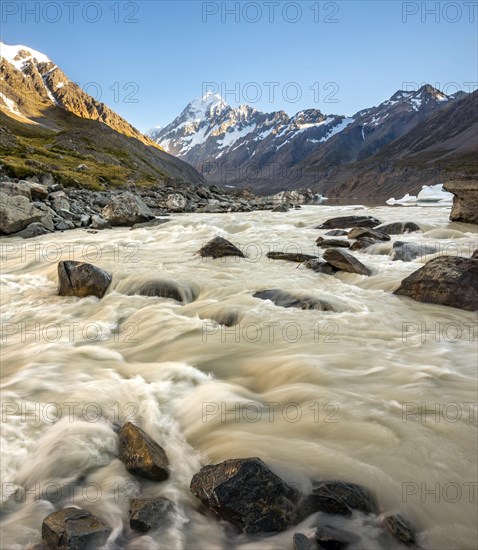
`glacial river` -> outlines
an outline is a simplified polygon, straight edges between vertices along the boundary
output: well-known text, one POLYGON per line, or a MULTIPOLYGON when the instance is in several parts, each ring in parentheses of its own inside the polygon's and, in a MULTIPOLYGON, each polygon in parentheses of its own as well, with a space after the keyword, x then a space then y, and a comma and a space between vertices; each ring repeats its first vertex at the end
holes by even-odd
MULTIPOLYGON (((291 550, 293 532, 309 532, 317 516, 284 533, 261 540, 234 535, 219 522, 200 513, 188 485, 201 466, 230 458, 258 456, 287 481, 306 492, 310 479, 337 479, 361 484, 373 493, 383 513, 399 513, 413 525, 423 549, 477 549, 477 466, 477 314, 392 295, 401 280, 433 256, 420 256, 412 262, 391 261, 389 242, 354 254, 374 272, 370 277, 341 272, 335 276, 319 274, 290 262, 268 260, 268 250, 316 254, 315 239, 326 232, 313 227, 335 215, 370 214, 385 222, 409 219, 422 225, 423 232, 395 236, 391 239, 440 244, 444 253, 469 256, 478 245, 476 226, 448 222, 449 207, 411 207, 305 206, 287 213, 179 214, 163 225, 146 229, 113 229, 92 234, 82 229, 29 240, 1 239, 2 347, 2 521, 2 550, 30 548, 41 541, 41 520, 56 509, 71 505, 86 507, 113 528, 108 549, 218 549, 291 550), (166 483, 145 482, 127 473, 117 456, 116 428, 128 420, 138 424, 165 448, 173 473, 166 483), (57 296, 57 261, 70 259, 88 261, 114 274, 112 285, 101 301, 93 297, 82 299, 57 296), (137 495, 170 497, 178 507, 171 526, 160 532, 140 536, 128 527, 128 499, 137 495), (252 297, 254 290, 277 288, 326 300, 336 311, 286 309, 252 297), (132 294, 141 282, 159 278, 180 282, 186 303, 132 294), (217 234, 240 247, 248 258, 204 259, 193 253, 217 234), (236 314, 238 324, 227 328, 211 320, 236 314)), ((380 521, 355 513, 351 519, 331 518, 328 523, 356 533, 361 538, 351 549, 400 548, 382 540, 380 521)))

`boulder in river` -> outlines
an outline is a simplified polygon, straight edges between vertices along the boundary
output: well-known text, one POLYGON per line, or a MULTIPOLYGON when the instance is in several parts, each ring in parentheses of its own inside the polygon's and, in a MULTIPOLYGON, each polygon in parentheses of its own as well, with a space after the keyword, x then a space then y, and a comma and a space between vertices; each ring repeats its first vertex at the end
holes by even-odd
POLYGON ((125 192, 121 194, 114 196, 106 207, 102 211, 103 218, 113 226, 131 226, 137 223, 145 222, 155 218, 155 216, 140 197, 130 192, 125 192))
POLYGON ((319 247, 323 247, 324 248, 329 247, 338 248, 342 247, 345 248, 349 248, 350 246, 350 242, 344 239, 326 239, 323 237, 319 237, 316 241, 316 245, 319 247))
POLYGON ((207 243, 197 252, 200 256, 205 257, 211 257, 215 259, 227 256, 234 256, 245 257, 241 250, 240 250, 234 245, 229 241, 219 236, 214 238, 207 243))
POLYGON ((450 215, 450 220, 460 222, 467 223, 478 224, 478 181, 474 180, 465 180, 463 181, 452 181, 444 184, 443 189, 454 194, 453 203, 450 215))
POLYGON ((271 300, 276 306, 288 308, 297 308, 305 310, 309 310, 334 311, 331 305, 324 301, 310 296, 297 296, 279 289, 271 289, 254 292, 253 297, 264 300, 271 300))
POLYGON ((339 271, 338 269, 329 263, 324 261, 320 259, 312 259, 307 261, 303 265, 308 269, 310 269, 318 273, 323 273, 329 275, 333 275, 339 271))
POLYGON ((317 550, 317 545, 308 538, 302 533, 295 533, 293 536, 293 550, 317 550))
POLYGON ((353 216, 348 216, 332 218, 324 222, 316 228, 319 229, 342 229, 356 227, 361 227, 366 228, 379 226, 381 222, 377 218, 370 216, 353 216))
POLYGON ((53 512, 44 519, 42 525, 42 537, 43 545, 49 550, 96 550, 104 546, 111 531, 100 519, 88 511, 83 509, 72 507, 69 507, 53 512))
POLYGON ((145 296, 151 296, 174 299, 175 300, 182 303, 189 303, 194 301, 197 296, 196 290, 191 286, 183 285, 174 281, 173 281, 159 279, 148 281, 140 285, 133 293, 145 296))
POLYGON ((340 229, 335 229, 337 230, 332 230, 325 233, 325 236, 329 236, 333 237, 338 236, 346 236, 348 232, 346 230, 340 229))
POLYGON ((376 505, 372 496, 362 487, 356 484, 339 481, 315 481, 312 486, 312 490, 311 494, 307 496, 301 504, 301 516, 306 517, 318 511, 333 515, 350 516, 355 509, 366 514, 376 513, 376 505))
POLYGON ((379 230, 389 235, 393 235, 402 234, 408 232, 413 232, 420 231, 420 227, 414 222, 409 221, 405 222, 393 222, 381 225, 374 229, 379 230))
POLYGON ((350 250, 355 251, 362 250, 367 248, 372 245, 377 243, 377 241, 373 239, 367 238, 362 238, 358 239, 351 245, 350 250))
POLYGON ((81 298, 92 295, 102 299, 112 280, 111 274, 91 264, 77 261, 60 261, 58 264, 58 277, 59 281, 58 294, 61 296, 76 296, 81 298))
POLYGON ((21 231, 33 223, 40 222, 45 213, 34 206, 27 197, 19 195, 15 196, 10 196, 3 192, 0 192, 0 234, 11 234, 21 231))
POLYGON ((329 248, 324 252, 323 257, 328 263, 340 270, 363 275, 371 275, 371 270, 352 255, 339 249, 329 248))
POLYGON ((401 260, 407 262, 411 261, 419 257, 439 252, 439 244, 431 244, 420 242, 413 242, 397 241, 393 243, 393 249, 391 255, 393 261, 401 260))
POLYGON ((279 532, 285 530, 295 522, 298 493, 269 469, 261 459, 255 457, 228 460, 216 465, 209 465, 202 468, 199 473, 194 475, 191 482, 191 492, 210 510, 218 517, 234 525, 239 531, 250 534, 279 532))
POLYGON ((130 526, 133 530, 145 533, 146 532, 160 528, 168 525, 170 521, 170 515, 174 508, 174 504, 169 499, 161 497, 156 497, 152 498, 135 498, 130 501, 130 508, 129 512, 130 522, 130 526))
POLYGON ((450 256, 442 256, 433 259, 404 279, 394 294, 410 297, 417 301, 435 303, 471 311, 478 310, 478 259, 450 256))
POLYGON ((416 544, 416 540, 415 535, 413 531, 406 521, 399 515, 393 515, 385 517, 384 522, 387 527, 397 540, 401 543, 407 546, 411 546, 416 544))
POLYGON ((300 253, 294 253, 276 252, 272 251, 267 253, 267 257, 273 260, 282 260, 289 261, 297 263, 301 263, 310 260, 317 259, 319 257, 300 253))
POLYGON ((369 228, 355 227, 349 231, 347 235, 349 239, 353 239, 368 238, 374 239, 378 241, 390 241, 390 235, 380 230, 376 229, 369 228))
POLYGON ((289 210, 286 205, 281 204, 276 206, 272 209, 272 212, 280 212, 284 213, 289 211, 289 210))
POLYGON ((119 458, 125 465, 127 470, 131 473, 150 480, 159 481, 165 481, 169 476, 169 462, 166 454, 163 448, 146 433, 138 427, 128 421, 122 426, 118 432, 119 442, 119 458))

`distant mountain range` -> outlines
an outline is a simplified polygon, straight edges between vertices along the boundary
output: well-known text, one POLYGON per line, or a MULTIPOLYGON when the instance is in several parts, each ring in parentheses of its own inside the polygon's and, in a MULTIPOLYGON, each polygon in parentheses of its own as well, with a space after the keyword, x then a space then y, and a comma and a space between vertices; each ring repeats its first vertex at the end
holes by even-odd
POLYGON ((428 84, 415 91, 399 91, 378 106, 362 110, 350 117, 339 115, 325 115, 316 109, 301 111, 291 118, 283 111, 264 113, 245 105, 235 108, 224 102, 220 96, 209 93, 191 102, 175 120, 164 128, 151 129, 147 134, 167 151, 192 164, 211 182, 251 187, 253 191, 270 194, 280 190, 307 187, 331 197, 383 197, 408 192, 418 192, 422 185, 440 183, 451 178, 476 177, 478 173, 476 154, 478 147, 478 92, 467 94, 463 92, 448 96, 428 84))
POLYGON ((172 156, 104 104, 95 100, 73 82, 46 55, 24 46, 9 46, 0 42, 0 152, 2 168, 11 175, 20 177, 48 172, 67 184, 97 187, 103 185, 123 185, 128 181, 140 184, 165 183, 172 181, 188 183, 199 183, 203 181, 202 176, 187 163, 172 156), (78 165, 86 165, 81 170, 77 170, 78 165))

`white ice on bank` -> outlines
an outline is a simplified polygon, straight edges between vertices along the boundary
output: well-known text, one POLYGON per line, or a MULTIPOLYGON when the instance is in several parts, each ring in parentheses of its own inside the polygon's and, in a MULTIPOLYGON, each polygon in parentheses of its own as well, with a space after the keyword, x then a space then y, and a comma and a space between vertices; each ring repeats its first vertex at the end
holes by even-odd
POLYGON ((417 196, 411 195, 407 193, 405 196, 400 199, 391 198, 386 201, 386 204, 391 205, 397 204, 406 205, 410 205, 427 202, 428 203, 437 203, 445 205, 450 204, 453 199, 453 194, 443 190, 443 183, 430 186, 423 186, 422 189, 417 196))

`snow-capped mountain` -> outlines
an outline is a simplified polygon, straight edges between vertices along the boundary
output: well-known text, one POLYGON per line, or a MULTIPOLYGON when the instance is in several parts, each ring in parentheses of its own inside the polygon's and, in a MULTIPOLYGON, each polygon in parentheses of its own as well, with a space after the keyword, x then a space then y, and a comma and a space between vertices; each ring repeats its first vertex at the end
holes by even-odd
POLYGON ((191 102, 175 120, 163 129, 150 132, 150 136, 167 151, 192 164, 212 182, 242 185, 247 184, 256 190, 266 192, 318 185, 329 179, 332 171, 337 178, 337 167, 363 162, 380 153, 387 145, 404 136, 435 113, 469 95, 462 92, 449 97, 428 84, 415 91, 398 91, 389 99, 374 107, 364 109, 349 117, 341 115, 326 115, 315 109, 302 111, 291 117, 282 111, 269 113, 260 112, 246 105, 234 108, 225 103, 220 96, 209 93, 191 102))
POLYGON ((3 164, 9 166, 11 171, 29 172, 33 162, 37 167, 46 165, 45 171, 61 170, 67 180, 86 179, 91 185, 106 181, 125 184, 125 177, 134 181, 165 181, 171 178, 183 181, 200 182, 203 178, 188 164, 166 153, 152 140, 144 135, 106 105, 95 100, 67 77, 59 67, 44 54, 26 46, 11 46, 0 42, 0 154, 3 164), (89 167, 98 162, 96 175, 94 170, 80 174, 73 172, 63 156, 55 153, 62 162, 49 163, 54 156, 49 150, 62 150, 74 155, 70 160, 73 166, 79 165, 81 157, 89 167), (29 141, 36 134, 42 139, 32 147, 29 141), (32 151, 39 157, 31 159, 32 151), (41 154, 38 147, 44 147, 41 154), (30 165, 24 164, 30 159, 30 165))

